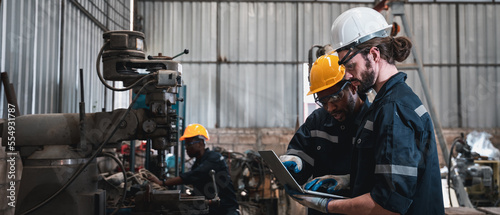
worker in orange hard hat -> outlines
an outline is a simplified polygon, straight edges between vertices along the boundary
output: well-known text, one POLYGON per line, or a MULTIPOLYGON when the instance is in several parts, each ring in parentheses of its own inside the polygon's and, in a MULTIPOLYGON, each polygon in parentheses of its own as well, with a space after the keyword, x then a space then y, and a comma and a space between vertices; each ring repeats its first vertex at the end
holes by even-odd
POLYGON ((196 157, 196 158, 201 155, 202 156, 205 150, 205 142, 209 140, 210 139, 207 131, 202 125, 198 124, 191 124, 186 127, 186 128, 183 135, 178 139, 182 141, 184 140, 185 142, 186 150, 187 154, 191 157, 196 157), (203 146, 201 147, 193 147, 193 145, 199 143, 199 144, 195 146, 203 146))
MULTIPOLYGON (((289 144, 285 155, 280 156, 280 159, 300 184, 304 184, 305 189, 316 191, 321 191, 344 196, 350 196, 349 181, 351 162, 351 157, 353 146, 352 141, 359 124, 359 115, 368 109, 369 102, 365 102, 366 98, 358 96, 357 87, 344 79, 345 71, 338 65, 339 58, 334 54, 327 54, 320 57, 313 63, 310 73, 310 90, 306 95, 314 95, 317 105, 321 107, 310 114, 305 122, 296 132, 289 144), (307 182, 312 175, 313 179, 307 182)), ((323 214, 318 211, 309 208, 308 214, 323 214)), ((288 194, 294 193, 291 191, 287 190, 288 194)))
POLYGON ((198 196, 202 195, 209 199, 215 199, 215 190, 211 188, 207 190, 207 187, 213 187, 213 182, 210 173, 211 169, 215 171, 214 175, 216 180, 218 195, 220 199, 220 205, 214 204, 209 205, 209 215, 240 215, 239 206, 237 202, 234 187, 229 174, 227 165, 222 155, 205 147, 207 142, 210 138, 207 130, 201 124, 191 124, 186 127, 183 135, 178 140, 184 140, 187 154, 191 157, 196 159, 194 164, 189 172, 182 173, 178 176, 164 181, 159 180, 156 176, 152 176, 148 179, 163 186, 169 186, 183 184, 192 184, 194 188, 193 194, 198 196))

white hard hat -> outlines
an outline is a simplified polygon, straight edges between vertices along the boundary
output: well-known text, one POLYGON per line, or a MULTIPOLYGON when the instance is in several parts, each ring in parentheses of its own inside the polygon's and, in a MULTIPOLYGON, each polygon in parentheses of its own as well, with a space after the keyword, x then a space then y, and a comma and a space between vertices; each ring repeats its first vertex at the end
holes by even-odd
POLYGON ((352 47, 376 37, 385 37, 389 36, 389 32, 387 30, 392 28, 381 14, 375 10, 367 7, 357 7, 348 10, 341 14, 334 22, 331 29, 332 48, 338 52, 341 49, 352 47))

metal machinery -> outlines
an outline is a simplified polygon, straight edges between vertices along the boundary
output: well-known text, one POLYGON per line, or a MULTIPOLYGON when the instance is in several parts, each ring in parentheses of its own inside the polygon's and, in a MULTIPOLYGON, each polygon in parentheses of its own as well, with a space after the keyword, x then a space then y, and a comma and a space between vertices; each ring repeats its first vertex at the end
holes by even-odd
POLYGON ((236 195, 242 214, 263 215, 273 215, 278 214, 278 204, 279 198, 284 196, 283 187, 278 185, 278 181, 274 179, 274 176, 270 169, 257 152, 252 150, 248 150, 243 153, 228 151, 220 147, 214 147, 214 151, 221 153, 224 157, 228 166, 231 178, 234 184, 236 192, 236 195))
MULTIPOLYGON (((500 180, 499 169, 500 162, 495 160, 490 160, 486 157, 481 156, 477 153, 471 151, 471 146, 466 143, 463 133, 462 136, 455 139, 452 145, 448 163, 451 165, 454 151, 458 154, 454 159, 454 165, 450 168, 449 166, 448 179, 448 188, 453 188, 456 194, 459 205, 465 207, 497 206, 500 200, 499 195, 500 180)), ((448 190, 450 195, 450 190, 448 190)))
MULTIPOLYGON (((178 129, 176 125, 178 117, 172 106, 180 100, 177 96, 181 81, 182 68, 180 63, 172 60, 172 57, 160 56, 145 58, 144 47, 144 33, 129 31, 110 31, 103 34, 105 42, 96 61, 97 72, 101 81, 107 88, 117 91, 133 90, 135 94, 145 96, 148 109, 120 109, 109 112, 85 113, 84 106, 80 102, 80 113, 27 115, 16 117, 16 149, 20 154, 24 167, 18 197, 16 214, 106 214, 106 190, 98 189, 98 175, 95 158, 101 155, 103 148, 119 146, 123 140, 140 140, 151 139, 153 149, 159 150, 159 160, 163 161, 167 152, 178 143, 178 129), (106 81, 123 81, 124 88, 117 89, 107 84, 106 81), (100 59, 102 55, 103 76, 100 72, 100 59)), ((198 215, 208 213, 208 207, 204 197, 182 197, 179 190, 158 191, 148 187, 135 194, 136 207, 132 210, 132 214, 157 214, 164 213, 173 214, 190 213, 195 210, 198 215)), ((2 137, 7 137, 8 130, 5 122, 0 124, 3 131, 2 137)), ((161 177, 165 177, 165 162, 160 162, 161 177)), ((136 96, 131 106, 140 97, 136 96)), ((7 141, 3 141, 4 147, 7 141)))

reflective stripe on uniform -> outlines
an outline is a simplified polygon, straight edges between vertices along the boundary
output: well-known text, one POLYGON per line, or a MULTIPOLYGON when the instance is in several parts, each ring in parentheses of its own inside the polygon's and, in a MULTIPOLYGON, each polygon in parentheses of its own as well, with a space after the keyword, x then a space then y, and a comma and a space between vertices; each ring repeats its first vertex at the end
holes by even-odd
POLYGON ((405 166, 397 165, 376 165, 375 170, 375 174, 395 174, 409 176, 414 176, 416 177, 418 172, 416 167, 405 166))
POLYGON ((334 136, 329 134, 326 132, 318 130, 311 130, 310 133, 311 133, 311 137, 318 137, 329 140, 330 141, 334 143, 338 143, 338 136, 334 136))
POLYGON ((368 119, 365 123, 365 124, 364 128, 370 131, 373 131, 373 122, 369 120, 368 119))
POLYGON ((414 110, 419 116, 420 117, 426 113, 427 113, 427 111, 424 105, 420 105, 419 107, 414 110))
POLYGON ((296 155, 300 157, 303 160, 308 163, 312 166, 314 167, 314 159, 310 156, 304 152, 300 150, 293 149, 289 149, 286 153, 286 154, 291 155, 296 155))

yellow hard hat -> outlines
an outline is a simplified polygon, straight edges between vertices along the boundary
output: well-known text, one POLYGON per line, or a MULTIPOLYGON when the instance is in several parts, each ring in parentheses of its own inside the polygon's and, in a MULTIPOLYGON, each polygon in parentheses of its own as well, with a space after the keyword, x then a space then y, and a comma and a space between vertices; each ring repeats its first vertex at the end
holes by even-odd
POLYGON ((340 60, 337 55, 327 54, 320 57, 316 60, 312 66, 310 73, 310 91, 306 94, 309 95, 314 94, 329 88, 333 86, 344 78, 345 72, 344 68, 339 67, 338 61, 340 60))
POLYGON ((203 136, 207 139, 205 140, 209 140, 209 136, 207 131, 202 125, 198 124, 191 124, 187 126, 184 132, 183 136, 180 137, 179 140, 184 140, 187 138, 189 138, 197 136, 203 136))

